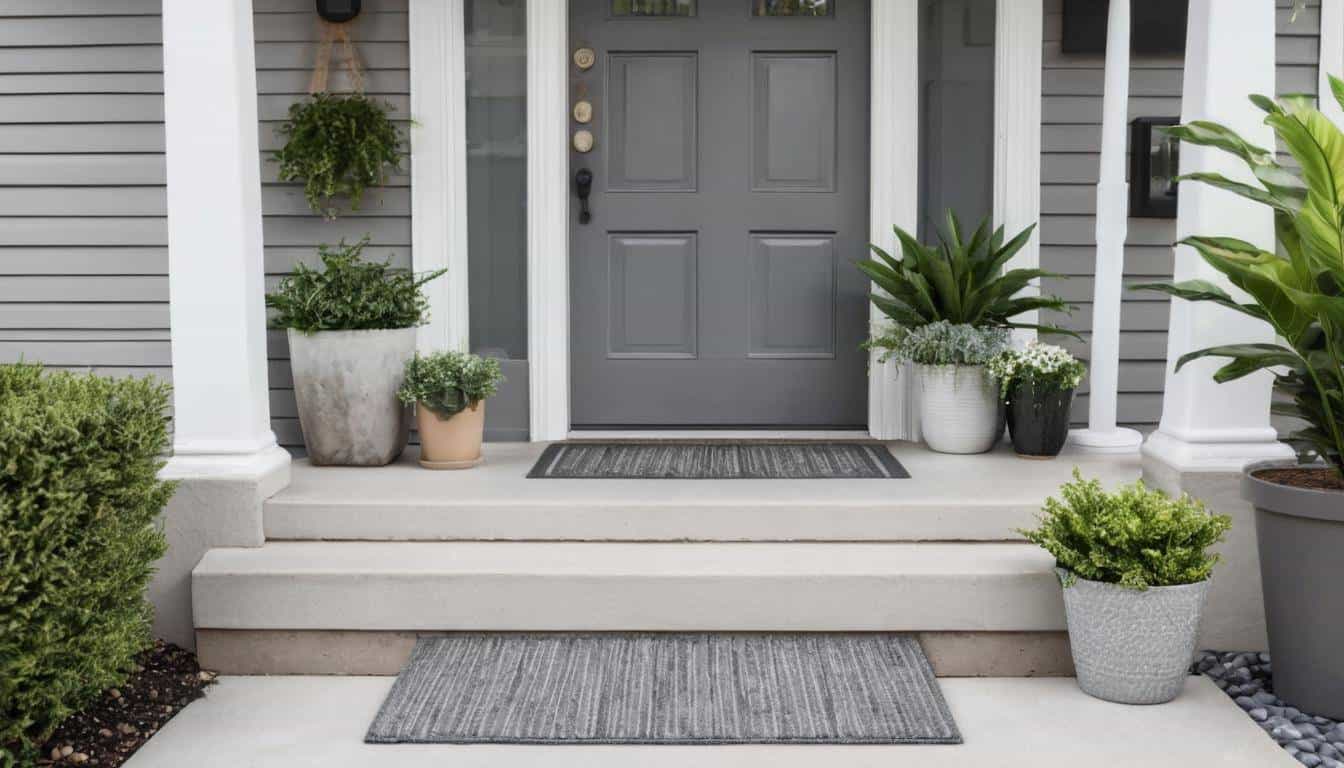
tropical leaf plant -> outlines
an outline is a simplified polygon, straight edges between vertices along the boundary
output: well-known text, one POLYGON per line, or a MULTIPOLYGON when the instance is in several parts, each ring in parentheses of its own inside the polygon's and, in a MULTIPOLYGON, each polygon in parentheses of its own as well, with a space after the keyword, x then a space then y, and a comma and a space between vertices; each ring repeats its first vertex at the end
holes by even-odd
MULTIPOLYGON (((1185 300, 1211 302, 1269 324, 1280 341, 1216 346, 1187 353, 1177 361, 1177 371, 1194 360, 1210 357, 1228 361, 1213 374, 1219 383, 1236 380, 1265 369, 1273 373, 1278 394, 1271 412, 1300 420, 1305 426, 1285 436, 1304 462, 1320 458, 1344 475, 1344 133, 1319 111, 1310 96, 1286 96, 1276 100, 1256 95, 1250 100, 1267 114, 1265 120, 1295 160, 1296 169, 1279 163, 1274 152, 1254 145, 1220 124, 1198 121, 1166 129, 1169 134, 1187 143, 1216 148, 1242 159, 1259 186, 1214 173, 1191 173, 1179 179, 1209 184, 1272 208, 1279 251, 1274 254, 1242 239, 1198 235, 1184 239, 1210 265, 1250 297, 1246 302, 1207 280, 1143 284, 1134 289, 1159 291, 1185 300)), ((1344 80, 1329 78, 1335 98, 1344 106, 1344 80)))
POLYGON ((985 328, 1032 328, 1044 333, 1078 335, 1053 325, 1018 323, 1012 319, 1031 310, 1069 311, 1069 306, 1061 297, 1018 295, 1036 279, 1059 276, 1040 269, 1003 269, 1029 241, 1035 224, 1006 242, 1003 227, 991 232, 987 219, 967 238, 956 215, 948 210, 945 231, 939 232, 939 245, 925 245, 900 227, 893 227, 903 252, 899 259, 876 245, 869 245, 876 258, 856 263, 880 290, 870 295, 874 305, 899 327, 914 328, 938 321, 985 328))

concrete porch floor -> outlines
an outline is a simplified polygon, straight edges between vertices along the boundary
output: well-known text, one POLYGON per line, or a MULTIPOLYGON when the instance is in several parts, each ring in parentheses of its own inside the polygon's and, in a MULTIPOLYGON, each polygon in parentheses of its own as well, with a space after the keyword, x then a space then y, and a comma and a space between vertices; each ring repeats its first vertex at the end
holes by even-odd
POLYGON ((418 467, 414 448, 391 466, 375 468, 316 467, 301 459, 293 463, 291 484, 266 503, 264 519, 267 540, 389 540, 754 541, 998 541, 1018 539, 1015 528, 1031 525, 1044 499, 1070 478, 1074 467, 1110 487, 1137 479, 1141 472, 1139 456, 1088 455, 1069 450, 1051 462, 1018 458, 1007 444, 983 455, 961 456, 935 453, 916 443, 887 444, 912 477, 899 480, 534 480, 525 478, 546 444, 486 444, 483 464, 466 472, 435 472, 418 467))
POLYGON ((126 768, 291 768, 309 766, 328 768, 442 768, 521 768, 535 766, 678 768, 684 765, 787 768, 874 768, 897 765, 937 768, 970 765, 1045 768, 1108 768, 1214 766, 1229 768, 1288 768, 1298 765, 1205 677, 1191 677, 1182 696, 1168 706, 1134 707, 1104 703, 1084 695, 1069 678, 945 679, 939 681, 966 742, 958 746, 634 746, 364 745, 362 736, 391 685, 392 678, 223 677, 202 700, 188 706, 126 764, 126 768))

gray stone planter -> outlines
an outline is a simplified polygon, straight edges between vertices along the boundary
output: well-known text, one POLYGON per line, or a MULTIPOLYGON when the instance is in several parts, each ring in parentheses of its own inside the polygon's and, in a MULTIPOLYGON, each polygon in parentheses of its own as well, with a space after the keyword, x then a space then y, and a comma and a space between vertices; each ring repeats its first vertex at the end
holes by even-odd
POLYGON ((292 330, 288 332, 292 373, 298 410, 306 447, 312 463, 320 465, 379 466, 390 463, 400 455, 408 441, 412 411, 395 397, 404 377, 404 365, 415 353, 416 328, 381 330, 325 331, 307 335, 292 330))
POLYGON ((1242 482, 1242 496, 1255 507, 1259 556, 1273 673, 1274 692, 1288 704, 1306 712, 1339 720, 1344 719, 1344 665, 1340 661, 1340 651, 1344 646, 1344 492, 1302 489, 1267 482, 1253 476, 1257 470, 1292 464, 1264 463, 1248 467, 1242 482))
MULTIPOLYGON (((1208 581, 1188 585, 1153 587, 1143 591, 1077 578, 1063 590, 1069 635, 1079 685, 1083 691, 1099 699, 1126 704, 1157 704, 1171 701, 1179 694, 1189 673, 1208 588, 1208 581)), ((1060 569, 1061 582, 1068 584, 1070 574, 1060 569)))

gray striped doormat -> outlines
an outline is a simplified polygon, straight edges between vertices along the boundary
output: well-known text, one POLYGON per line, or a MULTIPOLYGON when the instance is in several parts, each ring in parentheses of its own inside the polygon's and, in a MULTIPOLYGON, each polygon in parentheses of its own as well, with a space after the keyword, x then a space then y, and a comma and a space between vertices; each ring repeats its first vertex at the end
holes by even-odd
POLYGON ((420 639, 365 737, 369 743, 660 744, 958 744, 962 740, 928 662, 914 637, 886 634, 608 633, 468 633, 420 639))
POLYGON ((909 474, 881 442, 685 441, 599 442, 575 441, 549 445, 527 476, 534 479, 909 479, 909 474))

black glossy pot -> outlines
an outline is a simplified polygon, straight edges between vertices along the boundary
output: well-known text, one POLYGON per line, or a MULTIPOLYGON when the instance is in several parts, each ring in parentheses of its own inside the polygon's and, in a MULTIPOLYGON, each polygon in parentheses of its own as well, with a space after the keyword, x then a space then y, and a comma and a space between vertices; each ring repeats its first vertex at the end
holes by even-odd
POLYGON ((1029 381, 1015 386, 1008 399, 1007 415, 1010 434, 1016 452, 1024 456, 1043 457, 1054 457, 1060 453, 1068 436, 1071 408, 1074 395, 1074 389, 1061 390, 1055 389, 1040 391, 1029 381))

